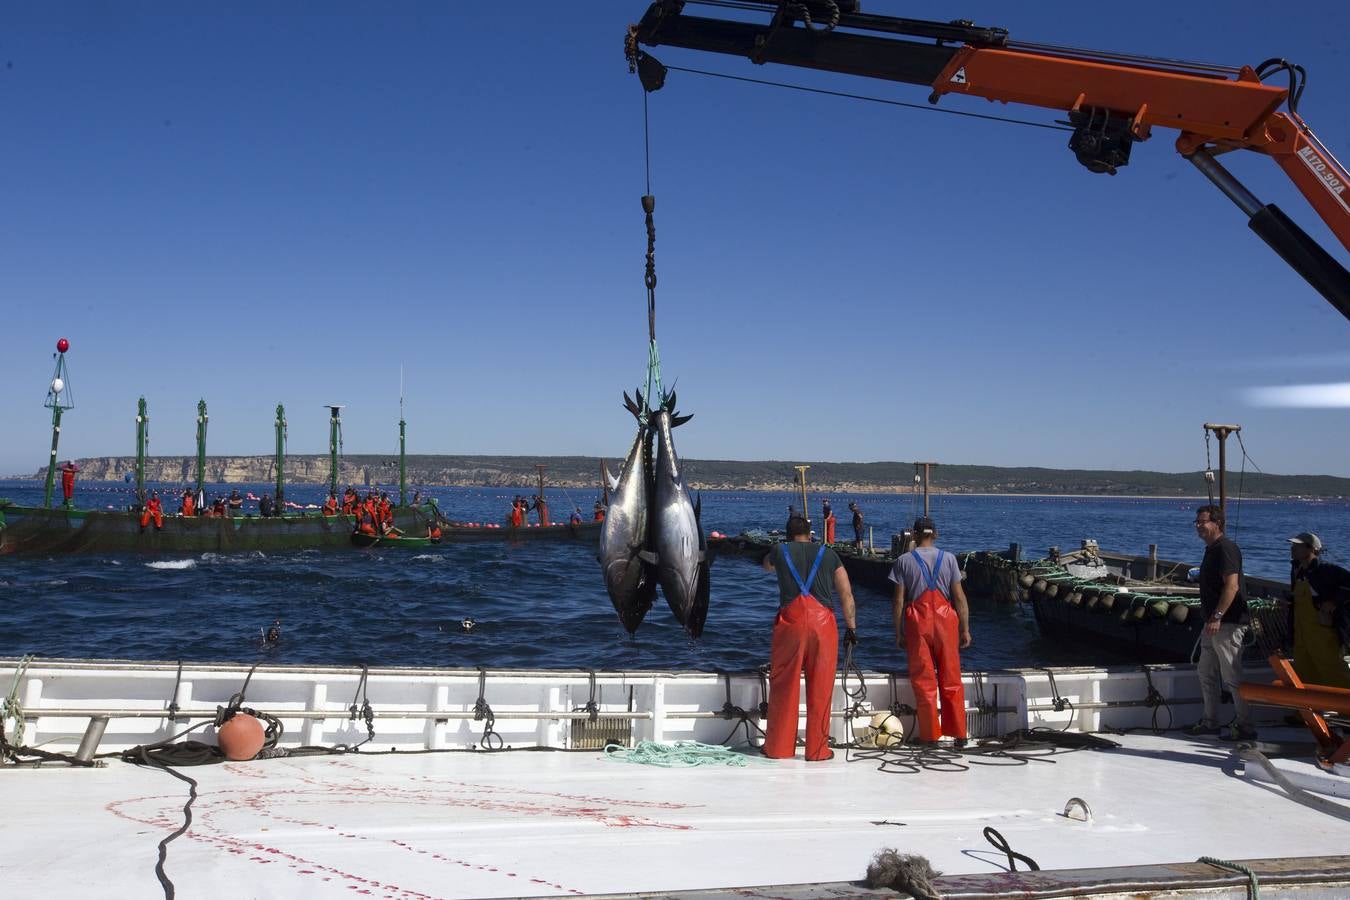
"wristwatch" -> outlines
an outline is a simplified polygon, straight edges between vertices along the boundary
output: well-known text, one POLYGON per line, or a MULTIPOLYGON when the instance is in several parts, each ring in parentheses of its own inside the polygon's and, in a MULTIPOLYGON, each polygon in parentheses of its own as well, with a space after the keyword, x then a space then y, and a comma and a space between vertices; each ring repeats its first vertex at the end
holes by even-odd
POLYGON ((1221 622, 1225 613, 1216 610, 1211 617, 1211 621, 1217 622, 1221 622))

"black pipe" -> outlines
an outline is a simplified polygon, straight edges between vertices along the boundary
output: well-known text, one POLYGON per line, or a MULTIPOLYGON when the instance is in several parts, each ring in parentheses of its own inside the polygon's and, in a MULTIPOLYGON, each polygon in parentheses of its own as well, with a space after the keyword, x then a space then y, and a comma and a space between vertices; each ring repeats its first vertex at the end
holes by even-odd
POLYGON ((1345 317, 1350 320, 1350 272, 1274 204, 1267 204, 1249 218, 1249 227, 1261 238, 1345 317))

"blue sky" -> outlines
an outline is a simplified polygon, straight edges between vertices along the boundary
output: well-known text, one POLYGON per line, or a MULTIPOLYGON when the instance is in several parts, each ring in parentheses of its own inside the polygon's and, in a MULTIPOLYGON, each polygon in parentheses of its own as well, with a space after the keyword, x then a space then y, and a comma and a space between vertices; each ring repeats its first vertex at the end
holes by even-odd
MULTIPOLYGON (((347 452, 396 452, 400 365, 405 369, 410 452, 623 455, 633 426, 619 399, 646 371, 642 95, 622 56, 623 29, 646 9, 642 0, 564 4, 336 3, 320 15, 315 5, 240 3, 202 13, 174 3, 8 3, 0 12, 0 304, 9 374, 1 400, 0 473, 31 472, 46 461, 50 418, 42 404, 55 338, 66 335, 76 408, 65 417, 60 457, 133 453, 136 397, 149 400, 153 454, 192 453, 196 400, 210 404, 210 453, 269 453, 274 405, 286 404, 291 453, 326 451, 327 402, 344 403, 347 452)), ((1204 465, 1203 421, 1240 421, 1251 457, 1266 472, 1350 474, 1350 410, 1257 408, 1243 393, 1253 386, 1348 380, 1350 325, 1249 232, 1243 215, 1171 149, 1174 133, 1159 131, 1114 179, 1083 171, 1057 133, 674 73, 651 100, 652 186, 657 199, 658 334, 667 382, 677 378, 681 410, 697 416, 679 432, 681 454, 701 458, 872 460, 1188 471, 1204 465)), ((1078 3, 870 2, 866 11, 1007 27, 1016 39, 1241 65, 1283 55, 1310 71, 1301 111, 1330 149, 1350 158, 1350 39, 1325 18, 1262 2, 1209 7, 1141 1, 1122 11, 1078 3)), ((924 89, 659 47, 662 62, 922 103, 924 89)), ((1224 161, 1264 201, 1277 203, 1344 263, 1350 257, 1268 158, 1236 153, 1224 161)), ((1053 112, 948 98, 942 106, 1052 122, 1053 112)))

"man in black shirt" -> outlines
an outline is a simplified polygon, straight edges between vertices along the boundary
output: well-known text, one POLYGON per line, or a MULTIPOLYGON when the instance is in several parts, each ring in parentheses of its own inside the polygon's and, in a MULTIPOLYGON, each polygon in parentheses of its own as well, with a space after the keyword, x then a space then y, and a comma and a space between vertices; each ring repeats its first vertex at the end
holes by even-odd
POLYGON ((1248 707, 1237 688, 1242 679, 1242 653, 1248 618, 1245 596, 1242 587, 1242 558, 1239 546, 1224 534, 1224 511, 1218 506, 1208 505, 1197 508, 1194 522, 1199 537, 1206 545, 1199 576, 1200 596, 1205 622, 1200 641, 1201 652, 1196 671, 1201 684, 1204 709, 1202 719, 1186 731, 1193 736, 1219 734, 1217 711, 1223 687, 1231 694, 1235 715, 1232 725, 1224 731, 1223 739, 1247 741, 1256 739, 1256 729, 1251 725, 1248 707))

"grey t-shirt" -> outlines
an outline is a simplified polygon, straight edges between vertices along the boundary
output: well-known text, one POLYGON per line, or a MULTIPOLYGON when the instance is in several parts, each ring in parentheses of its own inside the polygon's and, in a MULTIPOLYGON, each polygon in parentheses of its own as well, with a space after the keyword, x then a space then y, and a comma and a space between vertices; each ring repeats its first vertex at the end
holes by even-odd
POLYGON ((907 602, 915 600, 929 588, 921 568, 914 558, 913 553, 920 554, 934 576, 938 587, 950 601, 952 594, 951 586, 955 582, 959 582, 961 577, 959 567, 955 557, 951 552, 941 551, 941 564, 936 563, 940 548, 932 546, 916 549, 901 555, 897 560, 889 576, 891 582, 903 585, 907 602))

